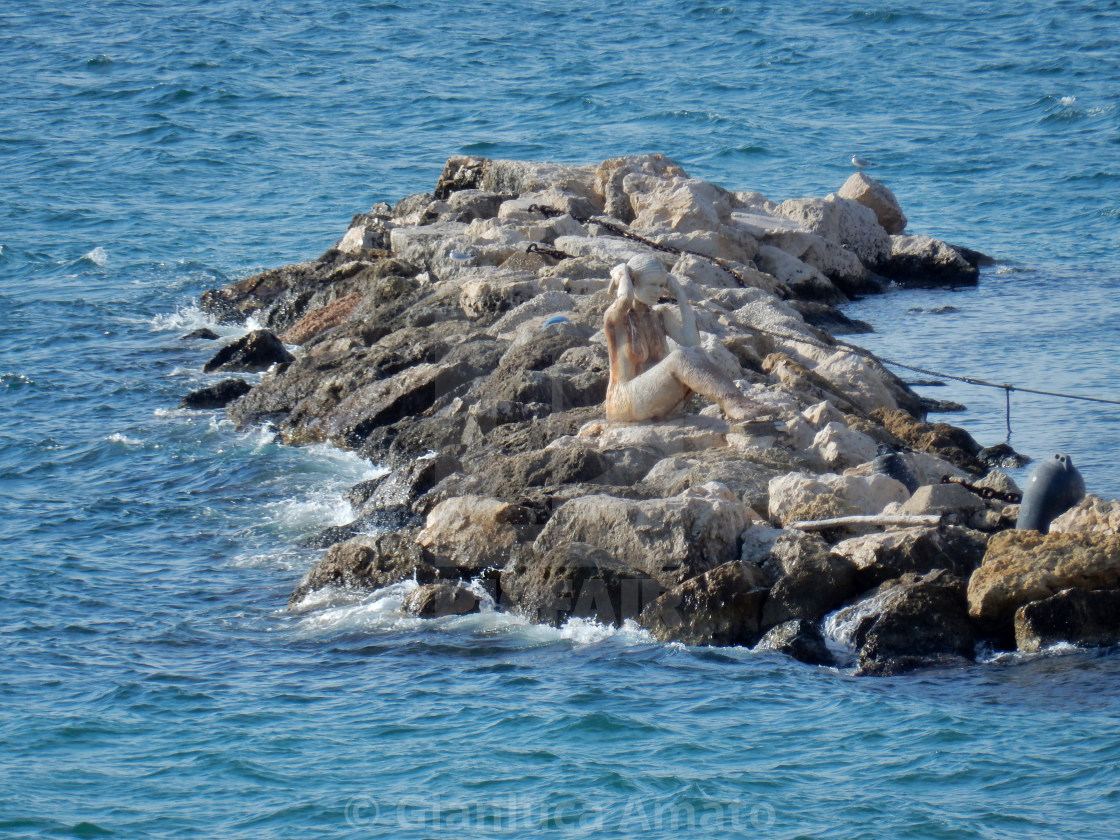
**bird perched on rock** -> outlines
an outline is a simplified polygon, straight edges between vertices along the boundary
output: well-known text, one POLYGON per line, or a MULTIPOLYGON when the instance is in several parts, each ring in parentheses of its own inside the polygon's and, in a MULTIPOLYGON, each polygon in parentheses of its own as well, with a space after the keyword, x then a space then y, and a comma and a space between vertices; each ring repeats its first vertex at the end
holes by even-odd
POLYGON ((862 172, 863 168, 875 166, 877 164, 859 156, 860 155, 853 154, 851 158, 851 162, 858 170, 862 172))

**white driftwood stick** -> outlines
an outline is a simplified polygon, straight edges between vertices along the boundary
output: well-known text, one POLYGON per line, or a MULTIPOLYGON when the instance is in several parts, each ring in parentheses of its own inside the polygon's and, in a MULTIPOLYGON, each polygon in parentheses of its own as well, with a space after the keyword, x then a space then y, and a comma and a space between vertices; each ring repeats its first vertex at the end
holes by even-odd
POLYGON ((834 527, 857 526, 890 527, 895 526, 907 527, 912 526, 931 526, 938 525, 942 518, 940 514, 910 515, 883 515, 857 515, 817 520, 807 520, 788 523, 787 527, 807 531, 825 530, 834 527))

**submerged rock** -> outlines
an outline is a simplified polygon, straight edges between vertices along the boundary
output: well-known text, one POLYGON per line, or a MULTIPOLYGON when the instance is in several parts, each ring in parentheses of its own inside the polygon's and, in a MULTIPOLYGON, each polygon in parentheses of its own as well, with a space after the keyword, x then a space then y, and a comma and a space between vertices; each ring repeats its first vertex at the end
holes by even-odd
POLYGON ((196 409, 206 409, 221 408, 250 391, 252 387, 244 379, 224 379, 217 384, 192 391, 181 400, 180 407, 196 409))
POLYGON ((835 658, 828 648, 822 633, 816 623, 802 619, 794 619, 771 628, 756 645, 755 650, 770 650, 784 654, 806 664, 817 665, 835 665, 835 658))

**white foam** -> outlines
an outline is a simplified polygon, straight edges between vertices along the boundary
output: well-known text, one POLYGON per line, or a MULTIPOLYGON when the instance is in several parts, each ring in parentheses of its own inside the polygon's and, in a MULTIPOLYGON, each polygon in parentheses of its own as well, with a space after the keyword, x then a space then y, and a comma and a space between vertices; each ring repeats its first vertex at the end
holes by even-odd
POLYGON ((89 261, 101 267, 107 266, 109 261, 108 255, 103 247, 99 246, 93 249, 84 255, 81 259, 89 261))
POLYGON ((1070 107, 1074 105, 1077 101, 1077 96, 1064 96, 1059 99, 1059 104, 1064 107, 1070 107))
POLYGON ((142 445, 142 441, 127 436, 119 433, 115 433, 108 436, 106 440, 110 442, 119 443, 132 446, 137 446, 142 445))

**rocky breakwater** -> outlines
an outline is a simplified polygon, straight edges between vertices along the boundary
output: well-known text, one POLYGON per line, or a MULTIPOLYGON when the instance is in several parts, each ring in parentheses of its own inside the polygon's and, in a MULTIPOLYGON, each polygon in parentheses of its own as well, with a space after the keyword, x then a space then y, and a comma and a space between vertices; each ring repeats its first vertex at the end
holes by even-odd
POLYGON ((859 172, 828 197, 781 202, 697 180, 664 156, 647 155, 578 166, 459 157, 450 159, 434 190, 356 216, 339 242, 319 259, 265 272, 203 295, 202 306, 221 321, 250 322, 257 328, 216 355, 207 370, 268 369, 255 385, 226 379, 190 404, 220 404, 238 425, 268 423, 290 445, 332 441, 391 469, 385 477, 352 488, 353 522, 320 535, 324 554, 291 594, 292 609, 324 586, 373 590, 408 578, 420 583, 402 608, 427 618, 476 611, 482 603, 554 625, 578 615, 614 624, 635 620, 658 639, 702 645, 748 645, 823 664, 848 656, 865 673, 889 673, 930 662, 970 660, 978 637, 1004 634, 1015 597, 1004 599, 991 615, 972 608, 976 569, 1014 519, 1014 506, 941 481, 944 475, 1006 491, 1010 481, 985 463, 982 447, 960 428, 926 421, 927 405, 870 355, 834 337, 866 329, 834 308, 854 295, 879 291, 888 283, 977 283, 979 254, 904 231, 906 219, 890 190, 859 172), (698 395, 673 416, 651 422, 607 423, 603 408, 610 363, 602 329, 613 295, 611 269, 642 253, 661 259, 692 306, 706 356, 768 417, 734 424, 698 395))

